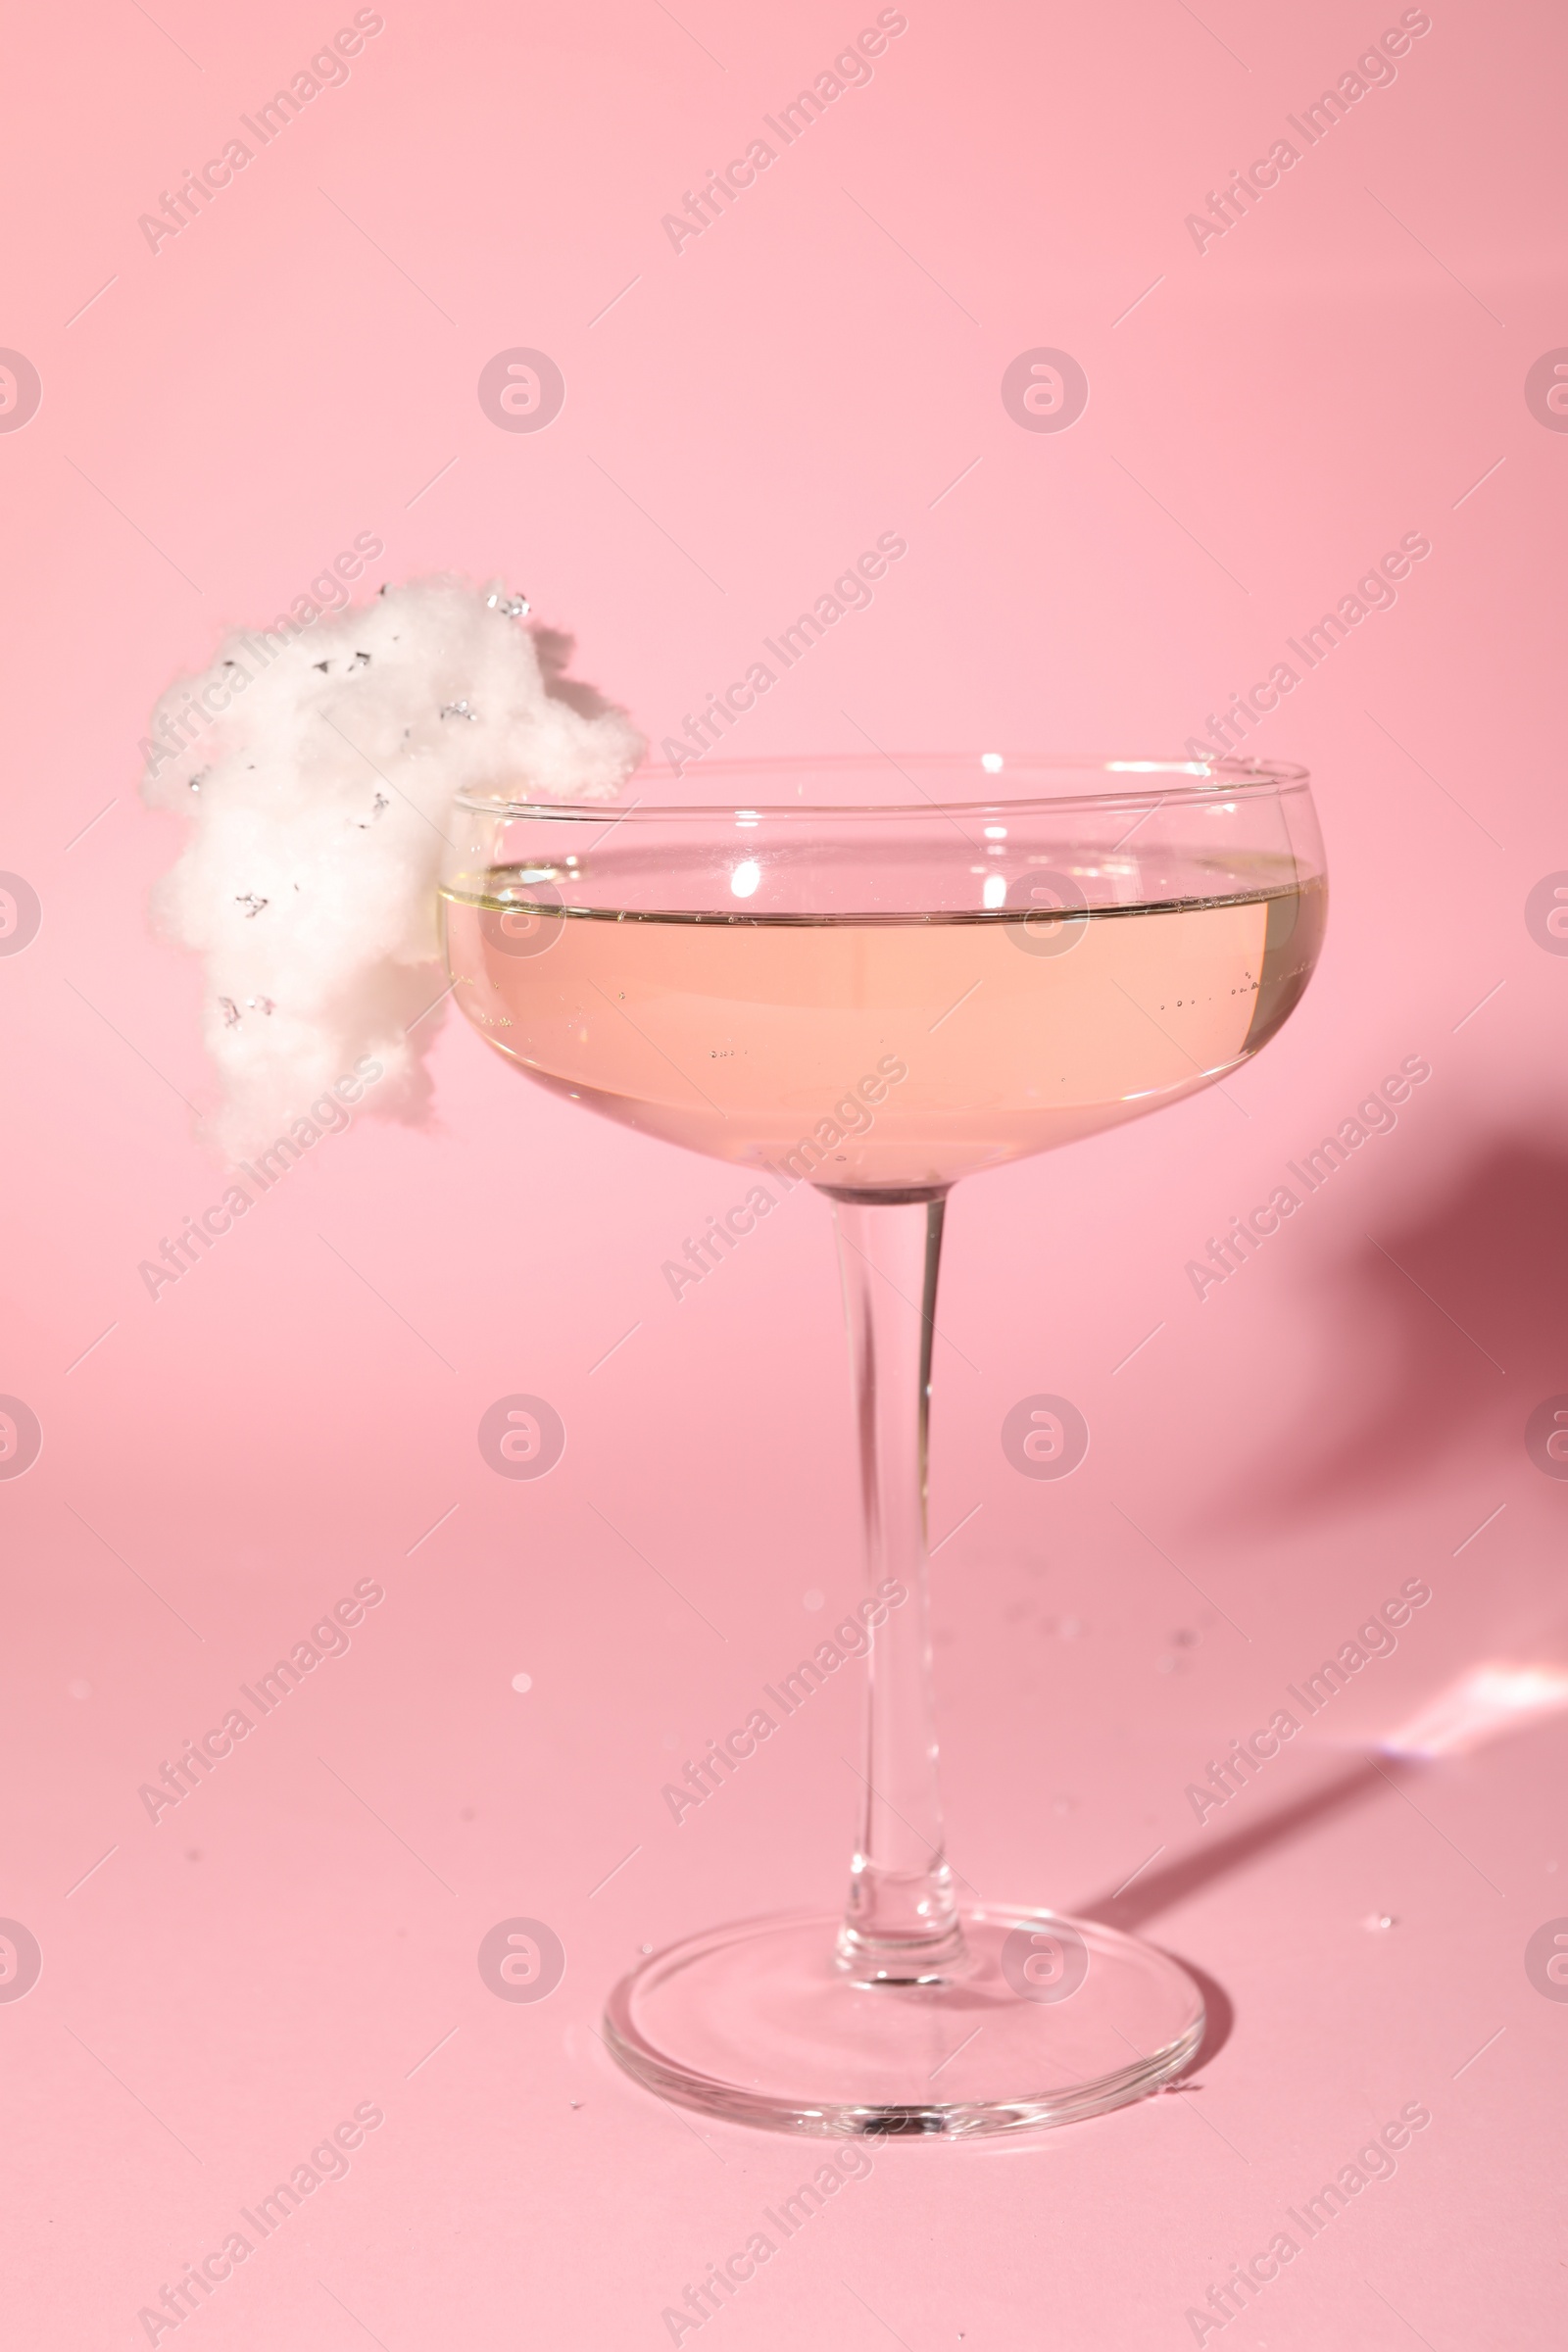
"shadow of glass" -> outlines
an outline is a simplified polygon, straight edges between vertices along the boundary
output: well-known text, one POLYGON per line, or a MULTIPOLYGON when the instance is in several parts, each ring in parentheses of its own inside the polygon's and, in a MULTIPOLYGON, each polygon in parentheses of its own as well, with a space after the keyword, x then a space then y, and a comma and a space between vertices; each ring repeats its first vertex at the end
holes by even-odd
POLYGON ((1289 1457, 1254 1465, 1223 1500, 1227 1521, 1256 1524, 1344 1513, 1406 1488, 1437 1466, 1490 1455, 1513 1469, 1525 1461, 1524 1425, 1540 1400, 1568 1387, 1568 1149, 1548 1137, 1516 1135, 1491 1140, 1424 1205, 1399 1219, 1375 1214, 1339 1262, 1314 1277, 1315 1310, 1329 1326, 1334 1344, 1322 1351, 1334 1374, 1321 1398, 1292 1411, 1289 1457), (1302 1429, 1326 1433, 1303 1446, 1302 1429))
MULTIPOLYGON (((1106 1893, 1068 1907, 1073 1914, 1133 1935, 1169 1908, 1283 1847, 1355 1805, 1397 1787, 1409 1769, 1393 1760, 1360 1759, 1326 1782, 1243 1827, 1239 1827, 1143 1876, 1123 1892, 1106 1893)), ((1226 2044, 1234 2024, 1234 2007, 1224 1987, 1178 1953, 1171 1954, 1200 1985, 1208 2018, 1202 2042, 1188 2067, 1169 2088, 1184 2084, 1226 2044)))

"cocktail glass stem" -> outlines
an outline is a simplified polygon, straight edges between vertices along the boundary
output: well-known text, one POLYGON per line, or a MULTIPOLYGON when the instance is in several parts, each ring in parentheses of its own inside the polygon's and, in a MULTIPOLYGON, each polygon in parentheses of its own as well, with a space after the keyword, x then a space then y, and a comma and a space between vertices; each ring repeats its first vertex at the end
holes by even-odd
POLYGON ((834 1200, 849 1336, 862 1495, 869 1616, 878 1616, 867 1660, 868 1707, 859 1827, 838 1952, 841 1965, 858 1981, 888 1984, 930 1983, 948 1977, 966 1955, 944 1846, 933 1703, 928 1597, 927 1444, 931 1354, 945 1199, 923 1194, 891 1200, 837 1195, 834 1200))

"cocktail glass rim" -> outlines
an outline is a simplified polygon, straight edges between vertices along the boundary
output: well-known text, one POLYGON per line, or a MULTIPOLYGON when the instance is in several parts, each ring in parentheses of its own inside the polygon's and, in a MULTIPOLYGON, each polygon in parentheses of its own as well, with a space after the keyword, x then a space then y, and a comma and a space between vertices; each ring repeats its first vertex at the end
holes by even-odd
MULTIPOLYGON (((893 771, 921 791, 918 775, 950 775, 979 760, 1000 759, 998 768, 981 767, 989 788, 981 796, 887 802, 767 802, 751 789, 731 812, 748 819, 799 822, 826 817, 894 821, 936 816, 1063 812, 1151 802, 1169 808, 1304 789, 1311 783, 1308 768, 1292 762, 1244 759, 1193 761, 1173 758, 1112 759, 1097 756, 923 752, 771 756, 741 760, 704 759, 703 781, 714 789, 730 781, 753 788, 789 775, 850 778, 893 771), (1007 794, 995 786, 1021 771, 1029 777, 1112 775, 1127 781, 1095 792, 1007 794), (1187 779, 1157 785, 1155 778, 1187 779)), ((591 800, 468 786, 454 796, 455 806, 490 816, 544 817, 602 825, 608 813, 618 822, 712 822, 728 806, 721 795, 701 804, 656 797, 645 791, 623 808, 609 798, 591 800)), ((622 790, 666 780, 644 762, 623 779, 622 790)))

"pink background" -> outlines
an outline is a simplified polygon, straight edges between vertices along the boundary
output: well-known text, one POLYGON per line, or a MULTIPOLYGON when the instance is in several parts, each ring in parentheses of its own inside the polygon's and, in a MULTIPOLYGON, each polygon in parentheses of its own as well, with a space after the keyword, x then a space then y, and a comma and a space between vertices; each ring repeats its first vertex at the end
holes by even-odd
POLYGON ((1189 2088, 1028 2144, 892 2148, 712 2323, 732 2345, 1150 2347, 1195 2340, 1186 2313, 1409 2100, 1433 2123, 1224 2335, 1272 2349, 1520 2346, 1559 2329, 1563 2006, 1527 1980, 1526 1940, 1567 1908, 1558 1717, 1385 1780, 1363 1759, 1474 1663, 1563 1663, 1563 1490, 1527 1455, 1526 1418, 1568 1381, 1564 962, 1526 931, 1526 894, 1568 860, 1555 677, 1567 443, 1526 408, 1526 369, 1568 338, 1561 258, 1563 22, 1550 8, 1433 5, 1431 32, 1248 217, 1200 256, 1183 221, 1399 17, 1397 8, 908 6, 908 29, 719 222, 675 255, 660 220, 875 17, 872 7, 385 8, 385 29, 205 213, 153 255, 136 220, 350 19, 289 1, 250 17, 170 0, 16 25, 3 169, 15 236, 1 338, 38 368, 43 406, 1 445, 11 656, 3 864, 40 894, 41 933, 0 967, 11 1132, 0 1381, 43 1421, 37 1465, 4 1486, 4 1914, 39 1938, 43 1977, 0 2017, 9 2318, 26 2343, 136 2345, 143 2307, 363 2100, 385 2125, 185 2326, 219 2348, 667 2343, 661 2316, 824 2151, 688 2119, 624 2082, 595 2039, 603 1991, 643 1946, 746 1911, 838 1897, 855 1792, 849 1679, 678 1829, 659 1790, 856 1596, 846 1375, 827 1208, 805 1193, 679 1306, 658 1271, 736 1181, 514 1083, 449 1018, 426 1132, 359 1119, 154 1305, 135 1266, 223 1188, 190 1122, 206 1089, 194 966, 150 939, 144 899, 178 836, 138 805, 136 745, 157 692, 232 623, 270 619, 360 530, 385 540, 379 575, 500 571, 579 640, 578 665, 662 736, 886 528, 909 557, 748 719, 734 749, 1175 747, 1411 530, 1434 552, 1256 733, 1314 770, 1336 892, 1321 974, 1283 1037, 1221 1095, 959 1191, 950 1218, 933 1484, 935 1603, 953 1851, 986 1895, 1090 1907, 1154 1856, 1115 1908, 1219 1984, 1235 2024, 1189 2088), (1412 1575, 1434 1600, 1260 1783, 1200 1829, 1183 1788, 1412 1575), (1410 1054, 1433 1077, 1243 1273, 1198 1301, 1183 1265, 1410 1054), (362 1577, 387 1593, 337 1658, 155 1828, 136 1791, 362 1577), (1088 1461, 1061 1485, 1018 1478, 998 1443, 1006 1409, 1038 1390, 1071 1396, 1093 1430, 1088 1461), (550 1398, 569 1437, 550 1478, 505 1483, 478 1456, 478 1416, 508 1391, 550 1398), (568 1968, 547 2002, 502 2003, 474 1965, 481 1935, 514 1914, 552 1924, 568 1968), (1071 431, 1022 432, 998 393, 1006 364, 1035 345, 1070 351, 1092 387, 1071 431), (510 346, 548 351, 568 390, 547 432, 496 430, 474 386, 510 346))

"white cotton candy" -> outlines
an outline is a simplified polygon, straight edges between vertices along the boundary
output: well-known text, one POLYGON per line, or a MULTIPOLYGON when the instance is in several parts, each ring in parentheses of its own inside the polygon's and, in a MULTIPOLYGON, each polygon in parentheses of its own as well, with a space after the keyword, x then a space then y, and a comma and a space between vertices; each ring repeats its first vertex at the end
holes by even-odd
POLYGON ((437 886, 454 795, 465 789, 502 790, 517 798, 607 797, 631 773, 645 746, 627 717, 587 688, 560 683, 568 642, 521 625, 522 601, 443 577, 385 589, 370 605, 283 633, 234 632, 210 669, 172 688, 160 701, 146 741, 145 799, 190 819, 190 840, 153 898, 160 930, 205 957, 204 1035, 223 1087, 209 1132, 230 1157, 264 1149, 367 1055, 383 1067, 368 1101, 414 1117, 428 1092, 418 1058, 440 1016, 417 1017, 442 992, 437 886))

